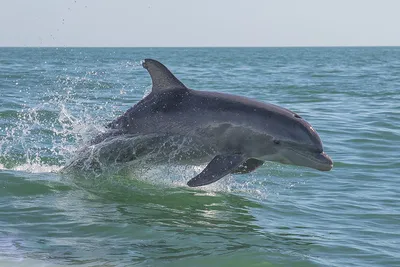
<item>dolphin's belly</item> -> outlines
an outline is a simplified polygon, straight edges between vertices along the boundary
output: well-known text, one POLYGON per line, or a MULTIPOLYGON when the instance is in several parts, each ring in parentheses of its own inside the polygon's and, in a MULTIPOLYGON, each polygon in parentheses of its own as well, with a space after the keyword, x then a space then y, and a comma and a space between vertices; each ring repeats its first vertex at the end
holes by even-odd
POLYGON ((215 117, 210 114, 195 114, 191 110, 180 116, 170 114, 157 117, 149 116, 144 119, 137 119, 130 127, 123 129, 113 129, 95 139, 91 146, 84 148, 72 162, 69 166, 75 166, 86 169, 95 168, 112 164, 120 164, 131 162, 154 164, 185 164, 196 165, 209 163, 216 155, 238 153, 242 153, 249 157, 258 158, 265 153, 266 142, 270 141, 268 137, 246 123, 238 122, 236 117, 231 114, 221 113, 219 117, 215 117))
POLYGON ((136 154, 140 158, 144 158, 156 163, 187 164, 202 164, 210 161, 215 156, 216 152, 214 144, 207 142, 202 138, 197 136, 173 134, 162 134, 160 135, 151 135, 147 137, 141 137, 139 144, 134 145, 137 152, 138 145, 143 150, 136 154))
POLYGON ((184 136, 176 134, 163 134, 133 135, 124 135, 112 136, 94 145, 86 147, 77 153, 76 158, 67 165, 64 169, 96 169, 113 164, 121 164, 135 161, 139 164, 145 163, 154 164, 187 164, 194 165, 207 163, 216 155, 215 147, 198 137, 192 136, 184 136))

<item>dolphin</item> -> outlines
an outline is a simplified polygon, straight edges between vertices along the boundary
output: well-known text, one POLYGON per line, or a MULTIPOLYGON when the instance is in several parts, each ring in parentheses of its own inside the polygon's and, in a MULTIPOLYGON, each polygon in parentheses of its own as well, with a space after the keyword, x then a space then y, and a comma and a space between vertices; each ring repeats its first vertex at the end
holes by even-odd
POLYGON ((322 171, 330 171, 333 166, 333 161, 324 151, 320 137, 312 126, 297 114, 287 109, 271 104, 261 102, 244 97, 230 94, 189 89, 169 71, 167 67, 154 59, 145 59, 141 64, 149 72, 152 82, 152 92, 119 117, 107 125, 108 131, 98 136, 92 141, 92 145, 102 144, 109 142, 111 149, 106 150, 105 154, 117 154, 111 159, 120 162, 127 162, 137 157, 153 154, 153 163, 166 162, 171 162, 183 164, 208 164, 201 172, 186 183, 191 187, 204 186, 215 182, 229 174, 248 173, 260 166, 266 161, 281 162, 279 163, 308 167, 322 171), (134 139, 124 138, 120 137, 134 137, 134 139))

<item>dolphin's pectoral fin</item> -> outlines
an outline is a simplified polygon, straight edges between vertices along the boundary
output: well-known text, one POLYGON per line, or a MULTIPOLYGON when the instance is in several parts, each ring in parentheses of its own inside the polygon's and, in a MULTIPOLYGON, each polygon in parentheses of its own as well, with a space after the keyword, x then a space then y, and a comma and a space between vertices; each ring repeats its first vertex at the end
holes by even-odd
POLYGON ((249 173, 253 171, 257 168, 264 164, 264 161, 253 158, 250 158, 233 171, 232 174, 244 174, 249 173))
POLYGON ((217 181, 223 177, 239 167, 246 159, 245 155, 239 154, 230 154, 228 155, 216 155, 213 159, 206 167, 202 172, 190 180, 187 184, 188 186, 193 187, 201 186, 210 184, 217 181))
POLYGON ((156 93, 164 90, 175 89, 187 89, 187 87, 178 79, 161 63, 155 60, 151 59, 145 59, 142 64, 142 65, 149 73, 151 77, 152 81, 152 92, 156 93))

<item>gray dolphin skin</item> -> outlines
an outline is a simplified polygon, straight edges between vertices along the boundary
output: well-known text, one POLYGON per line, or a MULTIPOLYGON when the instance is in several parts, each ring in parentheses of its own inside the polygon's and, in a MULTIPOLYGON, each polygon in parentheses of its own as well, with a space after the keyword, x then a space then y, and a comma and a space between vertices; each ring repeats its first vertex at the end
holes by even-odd
POLYGON ((194 90, 188 88, 180 81, 161 63, 152 59, 145 59, 142 64, 149 73, 152 80, 152 92, 140 101, 121 116, 108 125, 109 132, 96 138, 92 144, 97 144, 123 136, 133 136, 148 137, 146 145, 142 141, 140 150, 133 144, 129 145, 125 142, 120 148, 126 150, 123 153, 119 152, 120 161, 128 161, 141 155, 152 153, 157 154, 153 158, 156 163, 160 162, 186 164, 208 164, 202 172, 187 182, 187 186, 194 187, 208 185, 231 173, 247 173, 254 170, 266 161, 270 161, 293 165, 309 167, 322 171, 328 171, 332 169, 333 163, 329 156, 324 153, 322 143, 317 133, 310 124, 295 113, 281 107, 230 94, 194 90))

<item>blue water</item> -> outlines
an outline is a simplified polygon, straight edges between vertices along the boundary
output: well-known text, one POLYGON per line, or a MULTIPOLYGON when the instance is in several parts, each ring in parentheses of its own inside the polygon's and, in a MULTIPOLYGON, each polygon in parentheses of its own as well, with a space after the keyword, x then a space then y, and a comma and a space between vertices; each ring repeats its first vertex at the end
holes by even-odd
POLYGON ((0 48, 0 266, 285 266, 400 266, 400 47, 354 48, 127 48, 0 48), (58 172, 88 140, 103 130, 105 125, 140 100, 151 89, 151 80, 140 64, 140 60, 151 57, 163 61, 189 88, 237 94, 276 104, 295 111, 314 126, 324 143, 325 151, 334 159, 334 170, 326 172, 268 162, 249 175, 232 175, 204 188, 190 189, 184 184, 205 166, 190 166, 183 168, 160 166, 137 173, 109 173, 89 178, 85 176, 65 177, 58 172))

